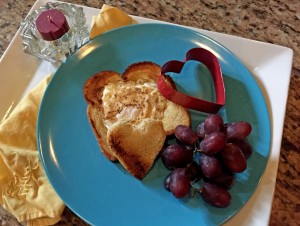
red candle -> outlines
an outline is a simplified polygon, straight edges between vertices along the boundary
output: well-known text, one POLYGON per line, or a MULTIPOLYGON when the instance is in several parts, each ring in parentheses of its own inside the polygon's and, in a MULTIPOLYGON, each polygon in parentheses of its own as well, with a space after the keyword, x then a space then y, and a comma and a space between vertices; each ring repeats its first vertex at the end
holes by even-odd
POLYGON ((69 30, 69 26, 67 21, 66 18, 62 12, 56 9, 52 9, 44 11, 37 17, 36 21, 36 26, 37 28, 44 40, 50 41, 58 39, 64 35, 69 30))

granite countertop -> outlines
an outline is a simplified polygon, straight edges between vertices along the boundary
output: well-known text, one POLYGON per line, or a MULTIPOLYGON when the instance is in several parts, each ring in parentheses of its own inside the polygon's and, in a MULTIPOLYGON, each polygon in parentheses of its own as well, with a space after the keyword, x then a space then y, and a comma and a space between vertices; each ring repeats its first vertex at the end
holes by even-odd
MULTIPOLYGON (((120 8, 129 14, 176 23, 247 38, 280 45, 293 49, 294 53, 293 65, 288 98, 277 178, 276 182, 275 193, 270 219, 270 225, 299 225, 300 219, 300 195, 299 191, 300 183, 299 177, 300 169, 300 52, 300 0, 224 0, 220 1, 212 0, 162 0, 158 1, 144 0, 129 0, 125 1, 109 0, 69 0, 65 1, 92 7, 99 8, 105 3, 120 8)), ((36 0, 0 0, 0 57, 1 57, 15 34, 21 22, 25 17, 36 0)), ((87 225, 67 208, 66 208, 63 214, 63 220, 56 225, 87 225)), ((11 215, 0 207, 0 225, 20 225, 11 215)))

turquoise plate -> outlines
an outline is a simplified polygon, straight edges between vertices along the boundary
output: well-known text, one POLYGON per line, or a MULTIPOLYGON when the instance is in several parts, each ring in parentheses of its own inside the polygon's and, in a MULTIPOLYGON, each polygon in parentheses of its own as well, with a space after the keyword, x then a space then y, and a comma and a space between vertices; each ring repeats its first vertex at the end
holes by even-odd
MULTIPOLYGON (((158 24, 141 24, 117 29, 104 34, 85 45, 61 65, 50 81, 42 101, 39 112, 37 128, 37 140, 41 160, 48 178, 54 189, 68 207, 84 220, 93 225, 127 226, 180 225, 215 225, 223 223, 240 210, 255 191, 267 164, 270 147, 270 123, 267 107, 262 93, 257 83, 242 62, 227 49, 215 41, 200 33, 179 26, 158 24), (159 159, 143 180, 139 181, 126 172, 119 163, 113 163, 107 160, 100 152, 95 138, 89 125, 86 113, 87 104, 84 99, 82 91, 85 81, 94 74, 103 70, 112 70, 122 73, 128 65, 141 61, 151 61, 161 65, 165 62, 175 59, 183 60, 187 51, 195 47, 203 47, 213 52, 219 59, 224 77, 226 92, 226 105, 220 112, 225 121, 231 122, 243 120, 251 123, 253 127, 249 140, 255 151, 248 161, 247 170, 237 175, 235 184, 230 190, 232 197, 232 204, 227 208, 216 208, 204 203, 198 194, 193 198, 176 199, 163 188, 163 181, 168 172, 159 159)), ((172 75, 180 90, 187 93, 213 99, 213 88, 206 70, 202 65, 190 63, 183 70, 183 75, 172 75), (202 72, 203 76, 195 75, 202 72)), ((206 115, 191 111, 194 128, 206 115)))

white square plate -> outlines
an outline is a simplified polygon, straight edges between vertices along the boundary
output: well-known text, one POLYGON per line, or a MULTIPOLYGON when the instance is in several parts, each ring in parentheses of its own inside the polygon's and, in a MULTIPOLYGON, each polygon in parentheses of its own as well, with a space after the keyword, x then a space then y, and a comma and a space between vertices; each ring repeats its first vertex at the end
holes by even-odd
MULTIPOLYGON (((289 85, 293 53, 291 49, 276 45, 251 40, 195 28, 189 28, 200 32, 214 39, 232 51, 248 68, 253 75, 260 87, 266 100, 270 114, 272 132, 272 136, 270 156, 266 170, 258 187, 253 195, 243 208, 232 218, 224 225, 267 225, 269 221, 278 165, 287 97, 289 85)), ((20 31, 18 31, 3 56, 0 61, 0 119, 4 120, 10 113, 24 95, 40 81, 49 74, 54 72, 58 66, 24 53, 20 31)), ((98 14, 99 9, 83 7, 86 15, 88 27, 91 25, 92 17, 98 14)), ((163 22, 134 16, 134 19, 140 23, 165 23, 163 22)), ((38 0, 35 4, 32 9, 33 10, 45 4, 49 0, 38 0)))

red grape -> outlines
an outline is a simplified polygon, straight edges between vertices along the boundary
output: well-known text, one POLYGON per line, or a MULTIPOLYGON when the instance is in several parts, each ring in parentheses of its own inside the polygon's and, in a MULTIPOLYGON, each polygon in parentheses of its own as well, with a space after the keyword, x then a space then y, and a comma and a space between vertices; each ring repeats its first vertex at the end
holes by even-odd
POLYGON ((222 131, 224 127, 224 123, 223 120, 220 115, 214 114, 212 114, 207 116, 204 123, 204 127, 206 134, 211 134, 209 133, 215 132, 222 131))
POLYGON ((246 122, 241 121, 239 122, 231 123, 227 128, 226 133, 227 131, 227 136, 228 142, 230 142, 236 140, 242 140, 246 139, 249 134, 251 133, 252 129, 251 125, 250 124, 246 122))
POLYGON ((163 162, 168 169, 172 169, 177 168, 184 167, 193 160, 193 150, 191 149, 189 149, 182 145, 176 144, 174 144, 169 146, 162 151, 161 156, 163 162))
POLYGON ((201 195, 204 201, 211 205, 216 207, 223 208, 228 207, 231 202, 231 196, 229 192, 225 189, 209 182, 204 184, 201 191, 201 195))
POLYGON ((180 198, 181 198, 185 196, 189 193, 191 185, 190 184, 190 180, 186 174, 185 173, 185 169, 183 168, 179 168, 172 171, 170 179, 170 190, 175 197, 180 198))
POLYGON ((218 176, 221 172, 221 170, 222 166, 220 162, 217 158, 213 156, 201 155, 200 159, 199 160, 199 164, 201 169, 204 176, 208 178, 213 178, 218 176))
POLYGON ((220 174, 217 175, 217 177, 211 178, 209 178, 209 181, 214 183, 218 185, 227 189, 231 188, 234 182, 234 177, 233 173, 229 172, 229 171, 223 168, 220 173, 220 174))
POLYGON ((226 143, 226 136, 221 132, 213 132, 213 133, 206 135, 204 139, 200 142, 200 151, 205 154, 210 155, 216 154, 218 152, 223 148, 226 143))
POLYGON ((191 145, 195 143, 198 139, 199 138, 197 134, 194 130, 187 126, 183 125, 178 125, 175 129, 175 135, 178 140, 183 144, 187 145, 191 145))
POLYGON ((245 170, 247 166, 246 158, 240 148, 236 145, 231 143, 227 143, 224 148, 220 153, 222 160, 226 166, 231 172, 235 173, 239 173, 245 170))
POLYGON ((240 148, 244 155, 247 160, 250 156, 251 156, 253 151, 251 145, 246 141, 248 140, 240 140, 238 141, 234 141, 233 143, 237 145, 240 148))

